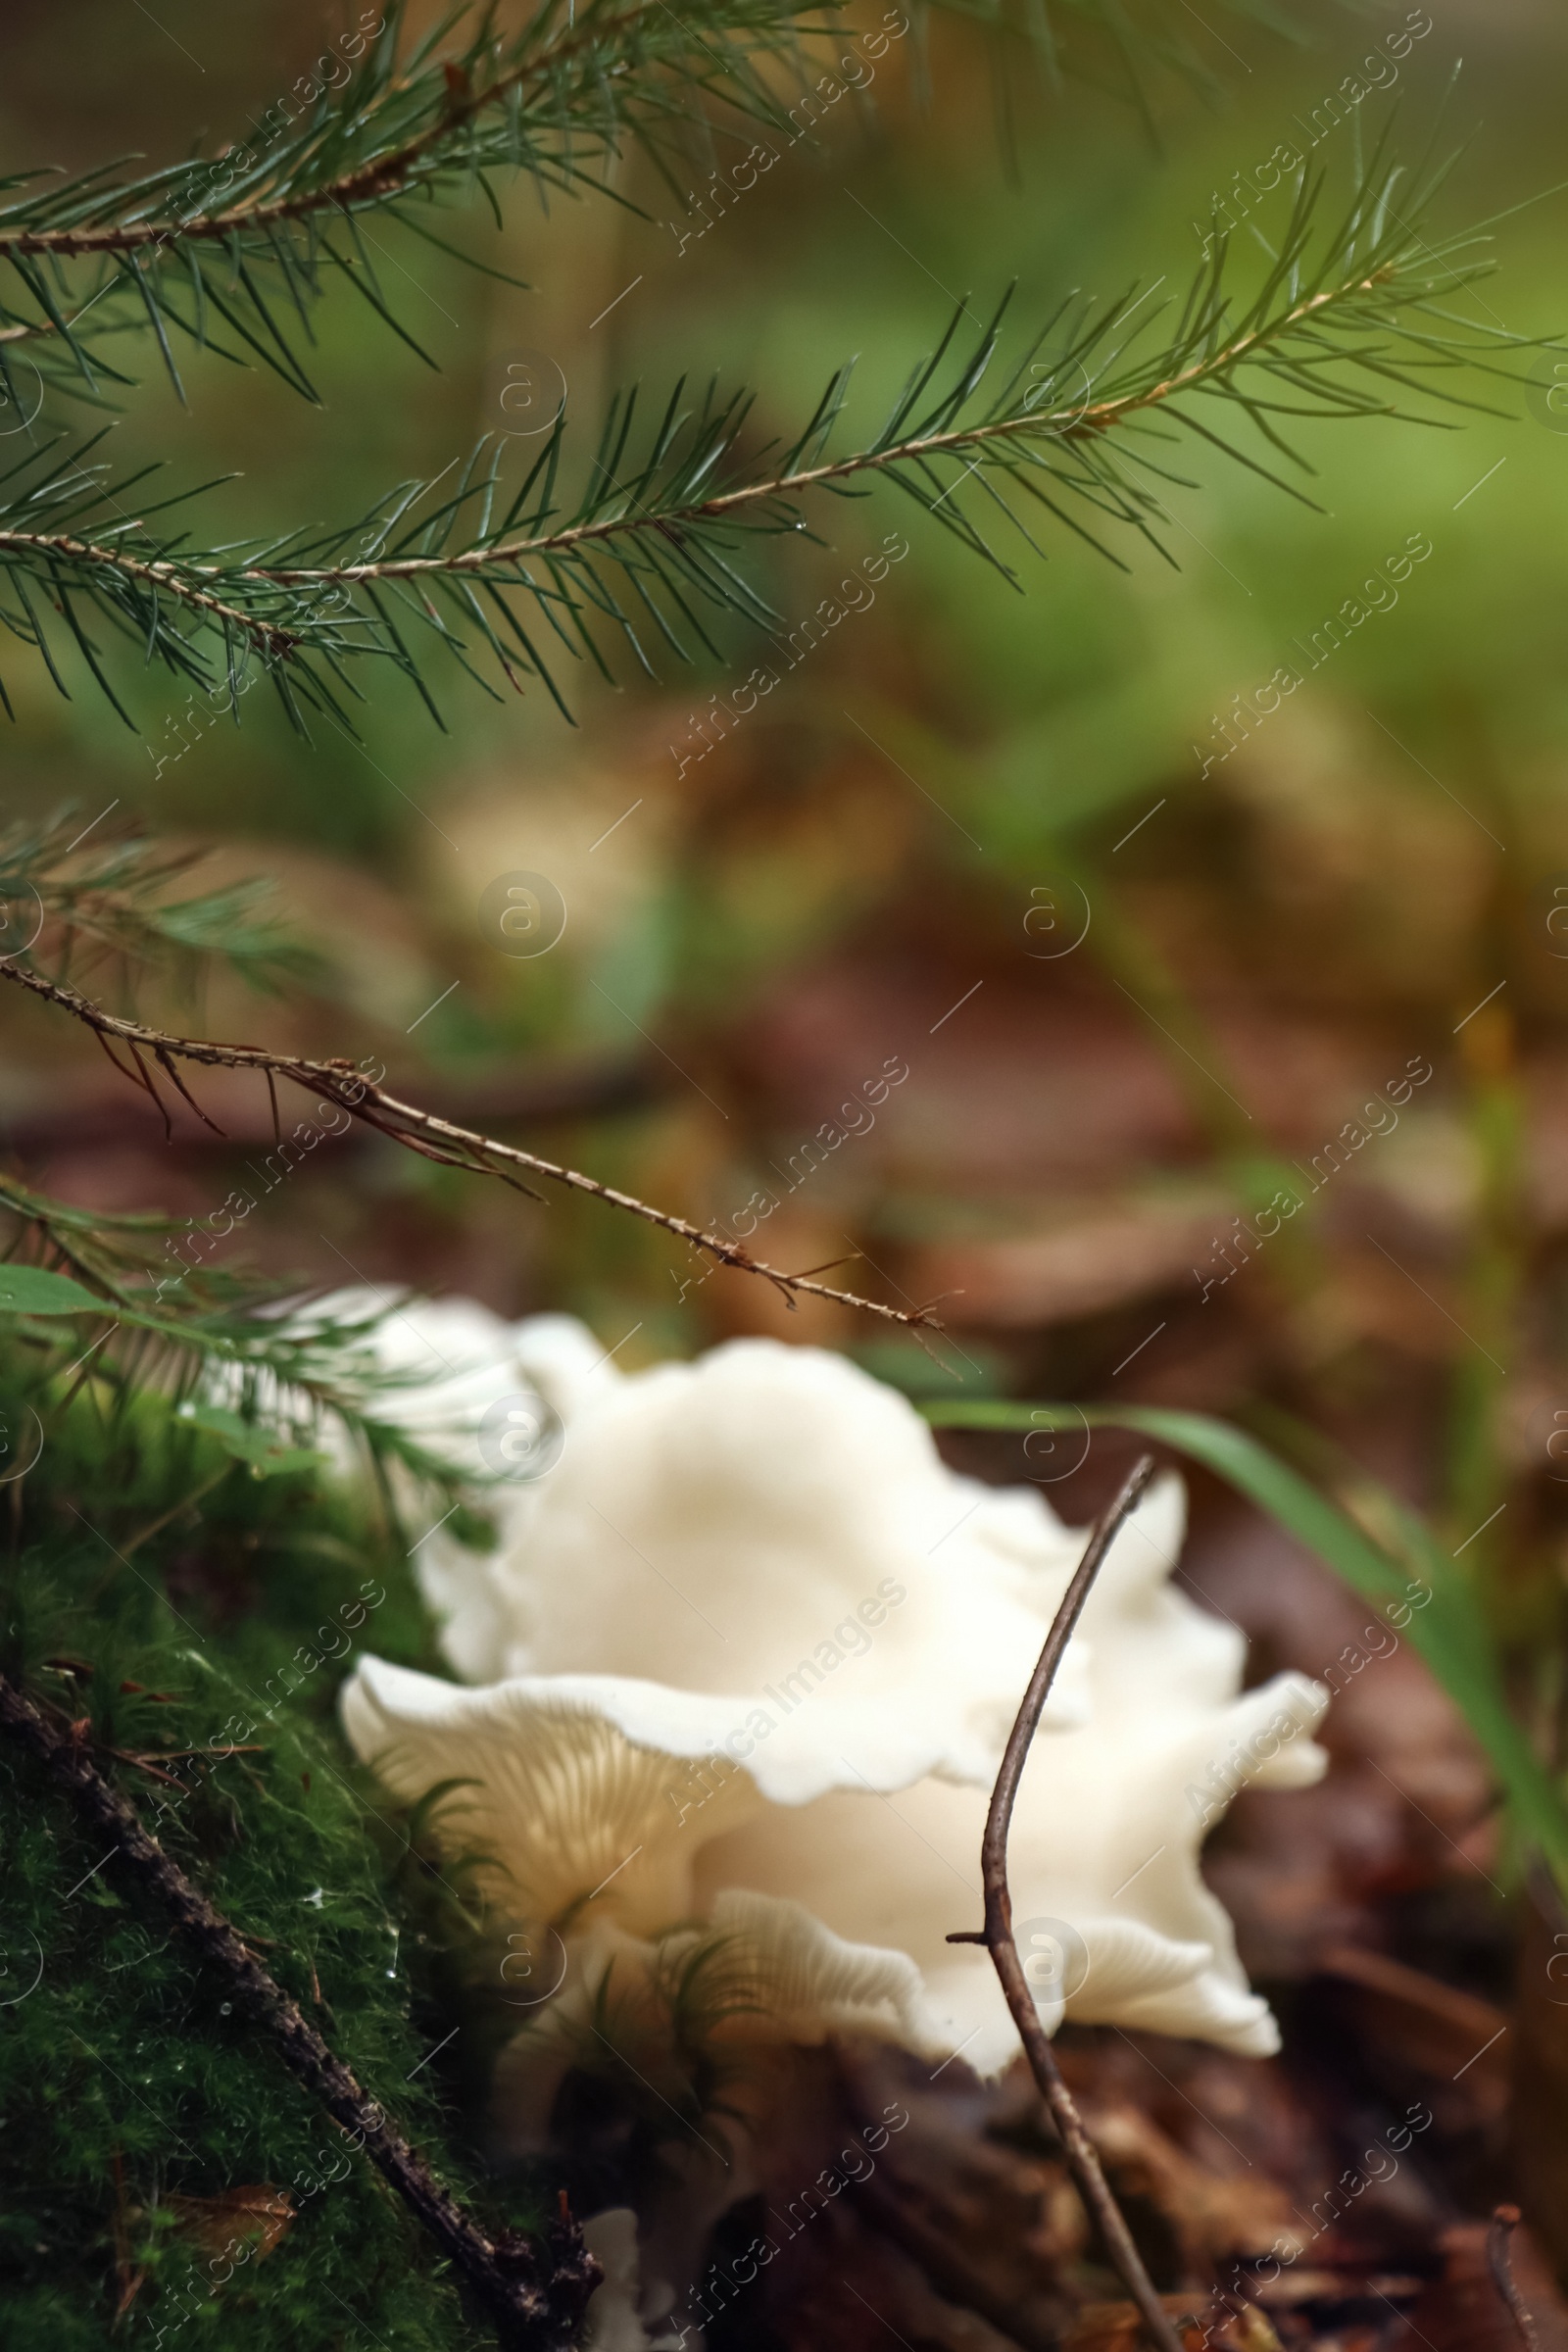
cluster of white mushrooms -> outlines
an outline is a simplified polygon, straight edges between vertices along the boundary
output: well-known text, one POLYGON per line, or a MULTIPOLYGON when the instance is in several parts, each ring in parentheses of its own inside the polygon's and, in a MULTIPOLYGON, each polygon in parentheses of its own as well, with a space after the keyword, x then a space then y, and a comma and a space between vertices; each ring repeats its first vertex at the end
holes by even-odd
MULTIPOLYGON (((997 1490, 952 1472, 906 1398, 833 1352, 752 1339, 626 1374, 582 1324, 553 1315, 509 1325, 472 1304, 407 1306, 383 1326, 380 1350, 411 1377, 397 1409, 430 1443, 495 1483, 499 1547, 480 1554, 435 1529, 415 1552, 456 1675, 453 1682, 362 1657, 343 1694, 352 1744, 400 1799, 460 1779, 441 1815, 449 1835, 493 1856, 491 1897, 539 1962, 528 1983, 566 2005, 681 1935, 722 1934, 752 1991, 746 2031, 803 2043, 853 2031, 996 2074, 1018 2044, 987 1952, 944 1939, 980 1922, 980 1838, 1002 1746, 1084 1538, 1057 1521, 1035 1487, 997 1490)), ((1152 2029, 1263 2055, 1278 2044, 1273 2018, 1241 1970, 1229 1918, 1199 1875, 1200 1843, 1243 1783, 1299 1787, 1324 1769, 1310 1735, 1328 1693, 1295 1673, 1243 1693, 1244 1639, 1171 1584, 1184 1530, 1184 1491, 1163 1478, 1112 1544, 1024 1771, 1009 1844, 1014 1913, 1042 2015, 1152 2029)))

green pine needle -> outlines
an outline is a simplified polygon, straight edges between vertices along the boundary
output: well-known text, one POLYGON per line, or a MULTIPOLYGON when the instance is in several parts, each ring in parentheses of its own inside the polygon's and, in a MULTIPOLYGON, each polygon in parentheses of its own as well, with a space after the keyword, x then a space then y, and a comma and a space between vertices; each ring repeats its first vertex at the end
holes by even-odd
POLYGON ((1507 359, 1536 345, 1451 307, 1493 266, 1483 237, 1425 235, 1419 223, 1444 171, 1405 191, 1401 168, 1380 149, 1340 219, 1324 226, 1325 181, 1303 172, 1282 246, 1257 283, 1243 287, 1223 234, 1181 300, 1135 287, 1107 302, 1069 297, 1020 345, 1006 341, 1006 300, 970 342, 960 343, 961 309, 873 437, 834 455, 852 369, 838 369, 809 418, 783 446, 754 436, 752 394, 675 390, 656 413, 632 390, 614 397, 585 469, 563 412, 510 500, 500 486, 506 444, 483 441, 437 500, 450 472, 403 484, 346 526, 200 553, 157 524, 91 453, 50 445, 0 481, 0 624, 41 655, 65 691, 45 611, 57 610, 104 692, 116 696, 86 623, 96 619, 178 675, 208 686, 264 670, 297 725, 314 707, 348 727, 366 657, 400 671, 439 718, 426 662, 438 651, 494 696, 539 682, 564 710, 563 660, 587 662, 611 675, 616 654, 652 676, 656 640, 687 659, 722 613, 760 627, 775 618, 746 565, 755 540, 806 531, 822 496, 859 496, 884 479, 1017 587, 1013 535, 1036 554, 1040 519, 1077 533, 1120 565, 1133 540, 1164 557, 1170 493, 1195 487, 1181 444, 1214 448, 1307 504, 1310 467, 1291 440, 1298 421, 1382 416, 1438 424, 1495 407, 1486 384, 1513 381, 1507 359))

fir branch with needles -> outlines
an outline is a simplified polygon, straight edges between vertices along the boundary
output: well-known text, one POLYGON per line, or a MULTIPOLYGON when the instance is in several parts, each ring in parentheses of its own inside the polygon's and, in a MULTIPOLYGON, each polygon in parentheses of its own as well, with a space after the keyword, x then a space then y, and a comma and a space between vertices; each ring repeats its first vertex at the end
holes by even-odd
MULTIPOLYGON (((125 336, 150 333, 182 399, 176 340, 274 371, 307 399, 319 398, 306 360, 312 310, 330 281, 350 285, 405 343, 434 365, 395 312, 375 264, 387 254, 369 220, 398 222, 469 267, 487 267, 435 233, 430 218, 481 202, 499 225, 503 185, 524 174, 540 196, 594 190, 632 205, 608 183, 609 167, 635 144, 667 181, 723 136, 785 123, 788 81, 806 76, 812 43, 833 37, 840 0, 691 0, 678 11, 652 0, 542 0, 516 31, 502 30, 494 0, 465 0, 410 42, 403 0, 367 10, 263 116, 252 139, 127 178, 112 164, 71 177, 32 171, 0 178, 0 386, 15 413, 30 420, 43 387, 104 405, 134 379, 120 363, 125 336), (18 370, 22 361, 36 372, 36 389, 18 370)), ((1134 13, 1120 0, 1065 0, 1071 18, 1106 38, 1124 87, 1144 105, 1142 71, 1151 62, 1212 87, 1201 54, 1160 4, 1134 13)), ((978 26, 996 43, 1032 50, 1050 81, 1084 63, 1034 0, 924 0, 978 26)), ((1288 30, 1264 0, 1234 0, 1240 13, 1288 30)))
POLYGON ((684 662, 698 645, 716 656, 713 623, 723 613, 760 628, 776 618, 746 563, 759 540, 818 531, 819 503, 888 483, 1016 587, 1021 578, 1003 530, 1039 556, 1036 515, 1124 565, 1129 541, 1169 556, 1164 535, 1172 495, 1197 487, 1180 448, 1212 450, 1309 505, 1312 468, 1291 438, 1303 420, 1393 418, 1438 424, 1494 405, 1482 395, 1535 340, 1457 316, 1451 304, 1493 266, 1481 237, 1427 238, 1418 221, 1445 174, 1427 173, 1404 195, 1400 168, 1381 149, 1338 220, 1324 225, 1326 184, 1303 174, 1282 247, 1257 283, 1244 290, 1223 235, 1179 304, 1135 287, 1107 302, 1072 296, 1004 358, 1005 300, 971 343, 958 342, 963 308, 874 432, 835 455, 853 371, 839 368, 805 425, 782 445, 754 438, 749 395, 675 391, 648 422, 635 390, 613 400, 580 488, 567 490, 568 420, 562 413, 515 491, 503 489, 506 444, 484 442, 459 470, 403 485, 346 527, 198 553, 124 507, 132 484, 111 484, 87 452, 41 451, 0 480, 0 619, 59 671, 44 621, 47 603, 127 720, 86 623, 98 616, 183 677, 225 680, 231 702, 259 660, 297 725, 314 706, 348 727, 366 657, 399 671, 440 720, 425 656, 438 651, 494 697, 538 680, 569 716, 557 667, 575 660, 611 677, 614 648, 651 676, 656 647, 684 662))
POLYGON ((457 7, 409 46, 401 0, 384 12, 367 10, 322 66, 342 67, 267 109, 253 141, 126 179, 108 167, 61 181, 15 173, 0 209, 0 261, 12 289, 0 302, 0 378, 25 414, 13 369, 19 351, 94 396, 127 379, 101 348, 138 319, 155 336, 168 372, 179 387, 174 338, 271 368, 309 400, 319 397, 304 359, 312 308, 329 280, 351 286, 411 348, 429 359, 395 314, 378 274, 369 219, 402 222, 457 260, 466 258, 433 230, 431 217, 480 200, 500 223, 499 183, 525 173, 539 193, 605 187, 605 169, 633 141, 670 170, 684 141, 710 136, 710 114, 741 122, 779 115, 763 63, 795 58, 811 34, 793 0, 692 0, 677 12, 656 0, 542 0, 517 32, 502 31, 494 5, 457 7))
POLYGON ((42 947, 62 979, 79 957, 90 967, 111 959, 124 976, 155 962, 179 982, 194 983, 217 959, 260 990, 277 995, 285 982, 320 984, 327 970, 324 959, 262 911, 273 885, 254 878, 176 896, 172 894, 208 857, 205 848, 150 840, 134 818, 110 827, 105 815, 83 823, 78 811, 41 820, 19 819, 0 829, 0 953, 42 947))
POLYGON ((458 1525, 483 1543, 484 1482, 427 1446, 398 1418, 398 1398, 417 1381, 377 1361, 376 1331, 399 1307, 395 1297, 369 1304, 302 1299, 300 1284, 207 1262, 201 1221, 150 1212, 86 1210, 44 1195, 0 1171, 0 1311, 13 1318, 7 1343, 35 1363, 38 1396, 59 1411, 89 1376, 104 1396, 124 1401, 154 1387, 226 1453, 261 1474, 320 1467, 323 1430, 335 1427, 371 1481, 388 1524, 401 1526, 412 1501, 462 1511, 458 1525), (67 1285, 51 1298, 7 1280, 8 1268, 41 1272, 67 1285))

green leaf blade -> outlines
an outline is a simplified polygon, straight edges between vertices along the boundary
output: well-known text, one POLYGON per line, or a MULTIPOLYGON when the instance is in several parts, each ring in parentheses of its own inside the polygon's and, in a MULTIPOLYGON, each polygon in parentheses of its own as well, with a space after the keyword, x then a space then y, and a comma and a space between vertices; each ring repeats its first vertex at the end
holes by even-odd
POLYGON ((68 1276, 35 1266, 8 1264, 0 1266, 0 1314, 57 1317, 86 1313, 104 1315, 112 1311, 107 1302, 68 1276))
POLYGON ((1112 1427, 1136 1431, 1195 1459, 1239 1492, 1328 1565, 1347 1584, 1400 1627, 1454 1702, 1490 1760, 1525 1837, 1540 1846, 1568 1887, 1568 1812, 1561 1791, 1510 1711, 1495 1647, 1467 1586, 1419 1520, 1390 1496, 1391 1520, 1402 1530, 1410 1550, 1402 1562, 1368 1538, 1344 1511, 1247 1433, 1209 1416, 1174 1408, 1086 1406, 942 1400, 918 1407, 934 1426, 1013 1431, 1112 1427), (1411 1596, 1425 1588, 1427 1600, 1411 1596))

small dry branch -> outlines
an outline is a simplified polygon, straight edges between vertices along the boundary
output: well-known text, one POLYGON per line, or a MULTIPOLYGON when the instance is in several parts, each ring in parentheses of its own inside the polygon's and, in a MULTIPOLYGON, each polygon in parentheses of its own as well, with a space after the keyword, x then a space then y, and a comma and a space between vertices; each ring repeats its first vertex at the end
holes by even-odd
POLYGON ((1153 1456, 1145 1455, 1137 1464, 1116 1498, 1098 1523, 1055 1615, 1005 1747, 988 1814, 981 1854, 985 1914, 984 1929, 951 1934, 948 1941, 983 1943, 989 1950, 1035 2079, 1064 2147, 1069 2168, 1113 2263, 1159 2352, 1183 2352, 1180 2339, 1146 2270, 1059 2068, 1036 2007, 1014 1941, 1006 1858, 1008 1831, 1018 1786, 1047 1696, 1101 1565, 1154 1473, 1153 1456))
MULTIPOLYGON (((569 1167, 457 1124, 398 1098, 342 1059, 318 1060, 248 1046, 177 1037, 109 1013, 70 987, 11 961, 0 961, 0 976, 69 1012, 96 1035, 115 1060, 110 1041, 125 1045, 136 1065, 135 1081, 169 1116, 142 1055, 150 1053, 208 1125, 212 1126, 172 1068, 174 1062, 261 1072, 272 1087, 278 1077, 336 1103, 358 1120, 421 1156, 494 1178, 527 1192, 514 1170, 522 1170, 604 1201, 664 1231, 730 1267, 767 1280, 793 1304, 794 1295, 810 1295, 910 1329, 942 1330, 941 1321, 926 1307, 902 1310, 775 1267, 754 1256, 741 1245, 569 1167)), ((122 1076, 134 1075, 116 1060, 122 1076)))
POLYGON ((1487 2251, 1491 2273, 1498 2293, 1508 2310, 1527 2352, 1539 2352, 1539 2340, 1533 2316, 1525 2304, 1513 2275, 1511 2259, 1511 2236, 1521 2218, 1518 2206, 1500 2203, 1495 2209, 1488 2233, 1487 2251))

